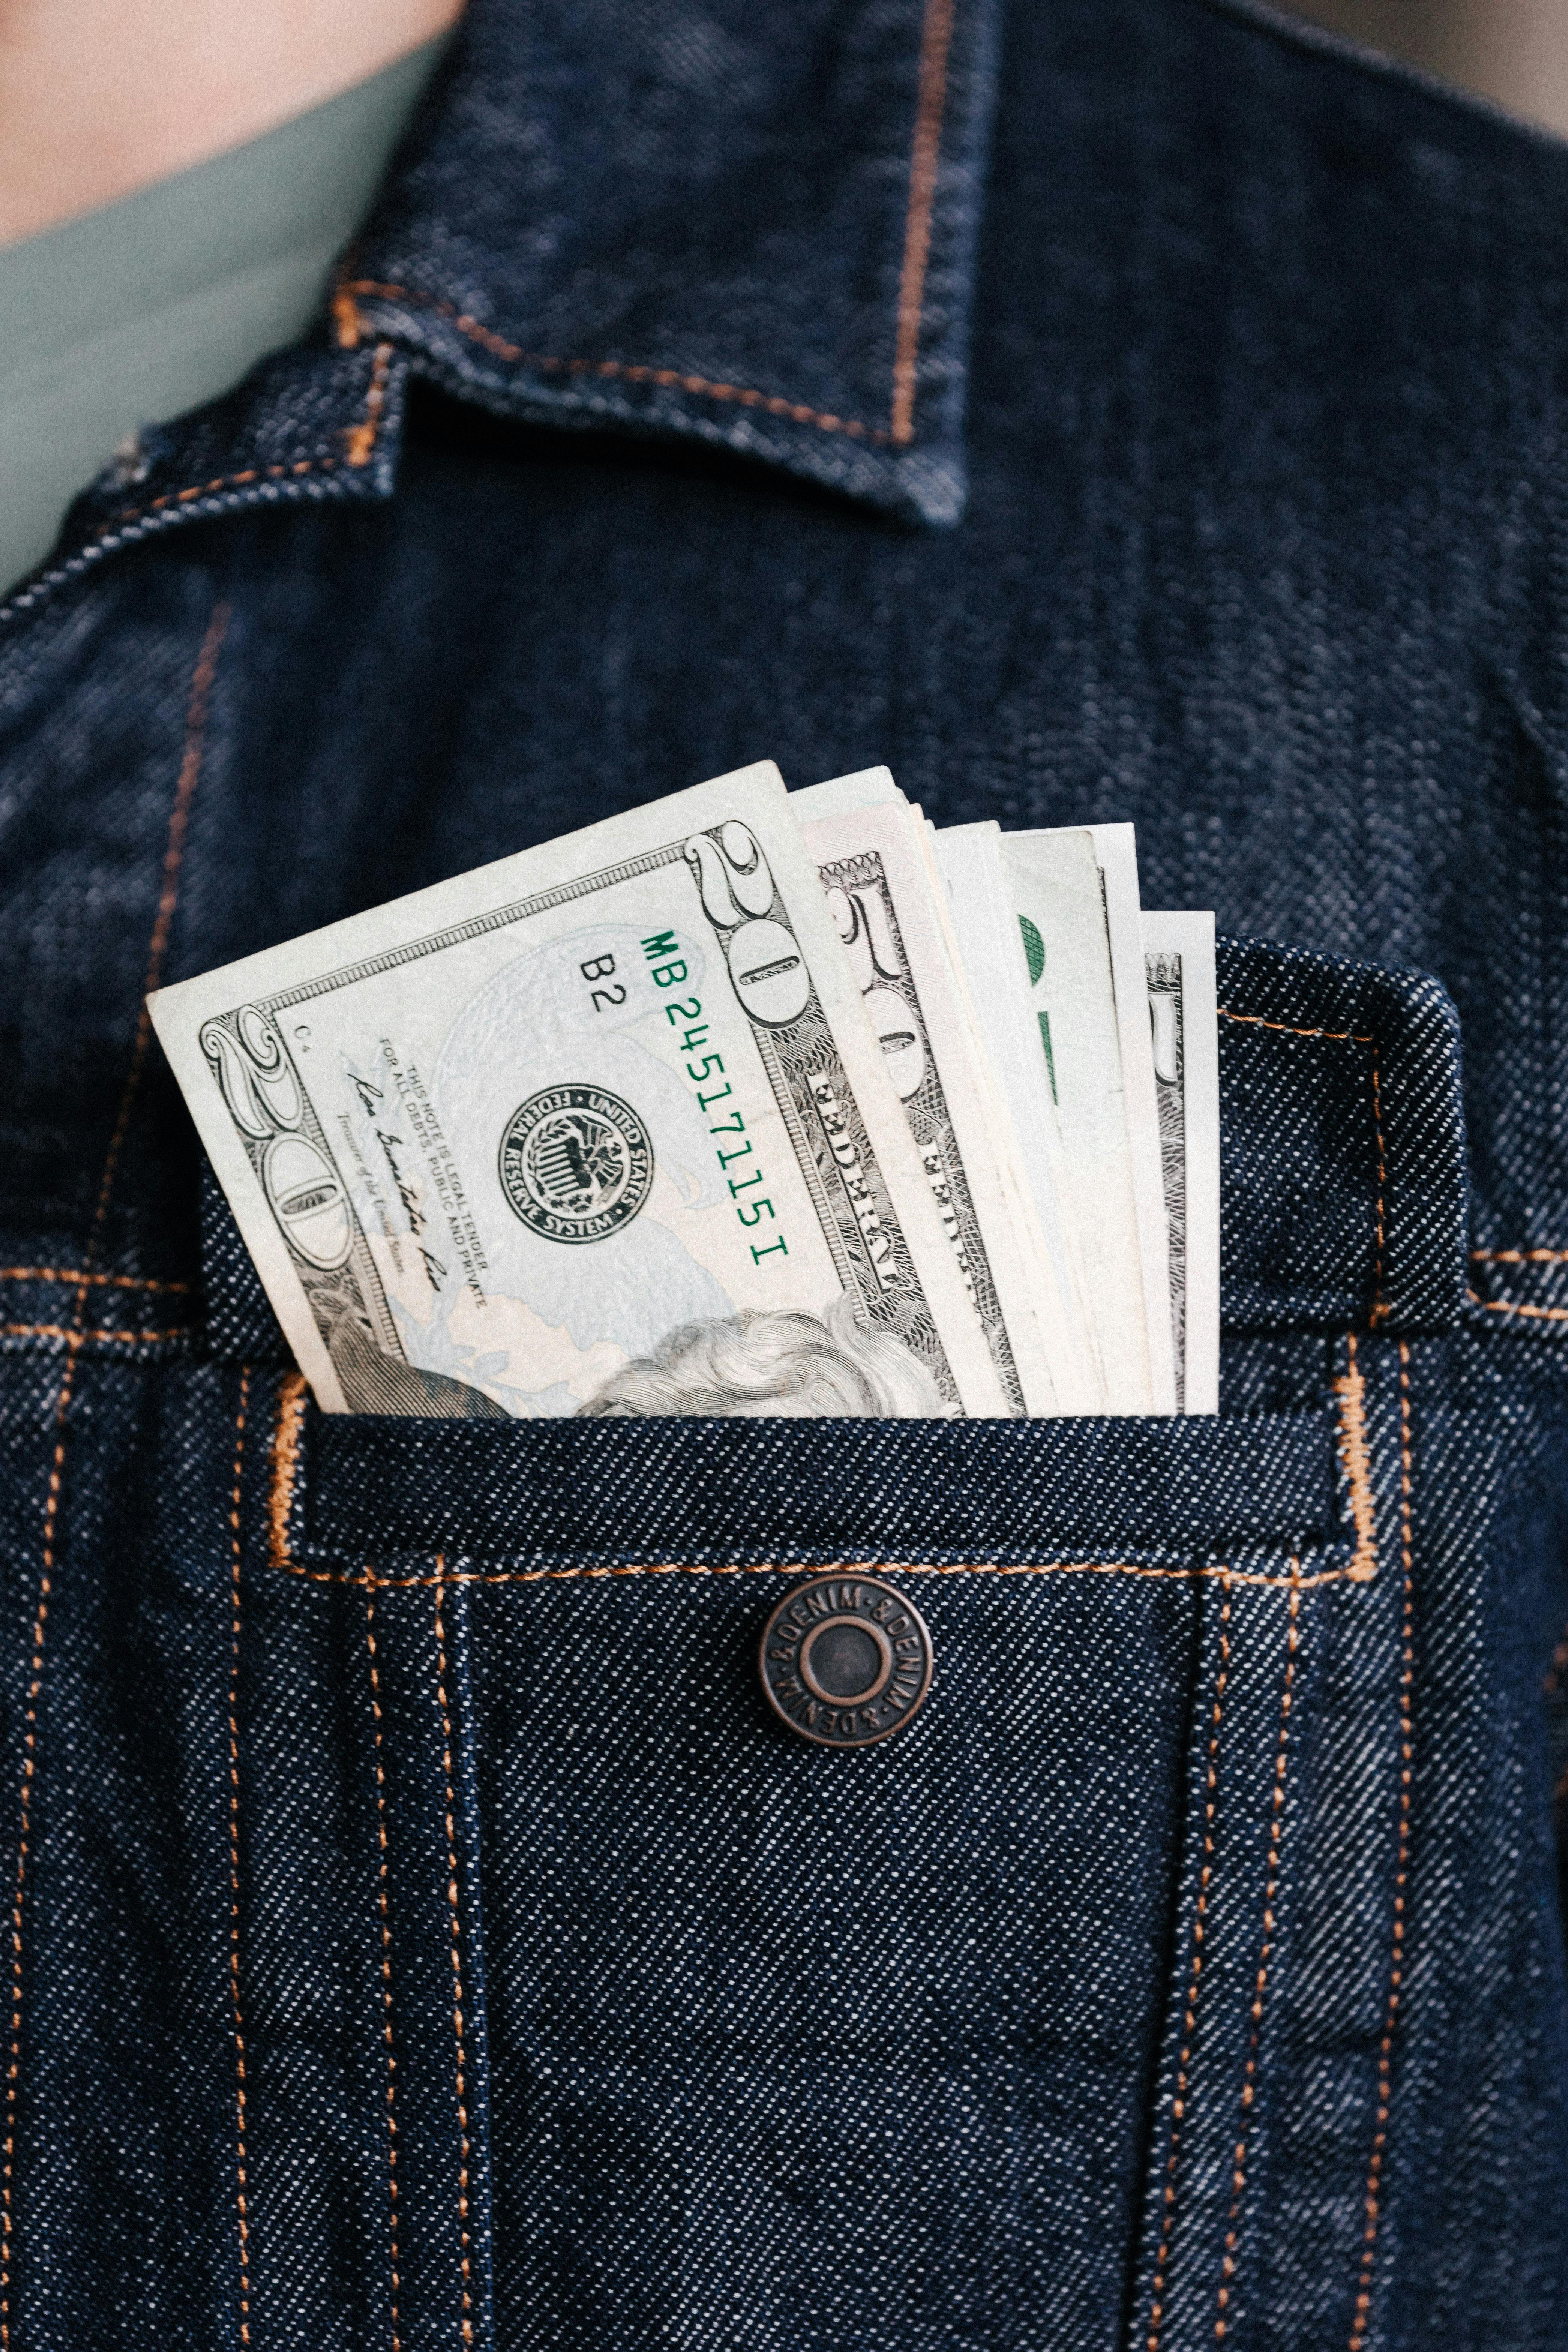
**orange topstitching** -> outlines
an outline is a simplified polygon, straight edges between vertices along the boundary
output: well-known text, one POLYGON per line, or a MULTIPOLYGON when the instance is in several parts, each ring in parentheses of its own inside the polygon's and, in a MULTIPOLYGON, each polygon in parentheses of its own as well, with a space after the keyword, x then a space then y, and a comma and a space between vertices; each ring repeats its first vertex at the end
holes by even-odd
POLYGON ((1383 1294, 1383 1277, 1385 1234, 1384 1205, 1386 1190, 1385 1150, 1381 1108, 1380 1077, 1377 1049, 1374 1042, 1372 1047, 1371 1080, 1378 1164, 1378 1186, 1375 1214, 1375 1251, 1373 1298, 1368 1319, 1373 1326, 1387 1318, 1391 1310, 1383 1294))
POLYGON ((1355 1336, 1347 1334, 1348 1360, 1347 1371, 1331 1384, 1340 1402, 1340 1453, 1348 1485, 1352 1523, 1356 1539, 1355 1552, 1346 1574, 1350 1581, 1369 1582, 1377 1572, 1376 1527, 1364 1407, 1364 1378, 1359 1367, 1355 1336))
POLYGON ((248 1365, 243 1369, 237 1415, 229 1518, 231 1552, 231 1646, 227 1706, 229 1771, 228 1838, 231 1894, 229 1970, 237 2066, 237 2199, 239 2282, 239 2335, 242 2345, 250 2345, 249 2224, 247 2139, 247 2071, 240 1978, 239 1754, 237 1718, 242 1608, 241 1574, 243 1552, 241 1512, 245 1434, 251 1375, 248 1365))
MULTIPOLYGON (((63 1333, 69 1352, 55 1412, 55 1440, 44 1515, 40 1567, 33 1619, 19 1791, 16 1861, 13 1885, 11 2003, 0 2182, 0 2352, 10 2352, 16 2096, 19 2079, 23 1998, 24 1905, 31 1832, 33 1783, 37 1767, 37 1714, 54 1570, 68 1412, 83 1339, 89 1280, 77 1286, 74 1326, 63 1333)), ((210 689, 231 613, 221 601, 214 609, 199 651, 187 702, 184 746, 172 804, 143 993, 157 987, 173 917, 189 809, 200 772, 210 689)), ((84 1276, 90 1277, 101 1239, 118 1161, 144 1066, 150 1032, 143 1003, 116 1124, 107 1153, 85 1252, 84 1276)))
MULTIPOLYGON (((1568 1250, 1548 1247, 1474 1249, 1469 1254, 1472 1262, 1522 1266, 1552 1266, 1568 1264, 1568 1250)), ((1504 1299, 1483 1299, 1471 1288, 1466 1293, 1470 1303, 1487 1311, 1547 1321, 1568 1321, 1568 1307, 1538 1305, 1504 1299)))
MULTIPOLYGON (((368 1563, 359 1570, 310 1568, 293 1558, 291 1534, 308 1390, 303 1377, 294 1370, 280 1380, 268 1510, 270 1565, 308 1580, 374 1591, 440 1585, 606 1580, 633 1576, 818 1575, 872 1571, 869 1562, 802 1563, 772 1561, 701 1564, 675 1561, 484 1571, 454 1570, 439 1561, 434 1571, 386 1576, 368 1563)), ((1238 1570, 1220 1563, 1170 1568, 1134 1562, 1085 1560, 1033 1562, 1012 1565, 985 1562, 934 1563, 878 1561, 879 1572, 921 1575, 986 1574, 1015 1576, 1065 1574, 1130 1576, 1157 1581, 1217 1580, 1226 1584, 1303 1591, 1355 1578, 1358 1563, 1302 1577, 1295 1562, 1289 1576, 1238 1570)))
POLYGON ((1320 1027, 1305 1027, 1239 1013, 1219 1005, 1216 1009, 1221 1017, 1242 1024, 1258 1026, 1270 1031, 1309 1038, 1319 1038, 1335 1042, 1352 1042, 1374 1045, 1376 1041, 1369 1033, 1340 1032, 1320 1027))
POLYGON ((1197 2000, 1203 1968, 1203 1947, 1212 1874, 1217 1793, 1219 1740, 1230 1655, 1229 1625, 1233 1604, 1227 1583, 1219 1622, 1219 1646, 1205 1771, 1203 1855, 1192 1935, 1192 1948, 1163 2194, 1161 2238, 1153 2269, 1147 2352, 1159 2352, 1166 2276, 1175 2218, 1175 2179, 1180 2152, 1197 2000))
POLYGON ((186 1282, 156 1280, 117 1274, 93 1272, 81 1269, 42 1267, 0 1267, 0 1280, 26 1282, 45 1282, 73 1288, 81 1285, 108 1286, 170 1295, 188 1293, 193 1286, 186 1282))
POLYGON ((1379 2049, 1377 2105, 1364 2200, 1366 2221, 1348 2352, 1363 2352, 1371 2314, 1371 2280, 1381 2212, 1380 2191, 1392 2098, 1392 2048, 1401 2001, 1404 1963, 1405 1894, 1408 1872, 1413 1753, 1413 1623, 1412 1454, 1409 1393, 1409 1348, 1400 1342, 1401 1475, 1401 1548, 1403 1570, 1402 1664, 1399 1706, 1401 1769, 1399 1778, 1398 1830, 1388 1994, 1379 2049))
POLYGON ((757 390, 651 364, 580 358, 570 359, 530 351, 505 339, 447 300, 400 284, 356 278, 342 285, 335 305, 341 342, 358 342, 360 316, 352 298, 361 295, 417 305, 449 319, 461 333, 506 362, 535 367, 545 373, 596 376, 679 389, 693 394, 755 408, 832 433, 884 444, 892 437, 887 431, 757 390))
POLYGON ((1242 1013, 1222 1005, 1215 1008, 1220 1017, 1247 1025, 1305 1038, 1365 1044, 1372 1049, 1371 1076, 1374 1132, 1378 1164, 1378 1187, 1375 1203, 1375 1244, 1373 1295, 1368 1319, 1373 1326, 1385 1319, 1392 1310, 1383 1295, 1385 1239, 1386 1154, 1382 1117, 1378 1050, 1375 1037, 1369 1034, 1300 1026, 1242 1013))
POLYGON ((952 0, 927 0, 921 51, 915 131, 911 153, 904 247, 899 291, 890 422, 892 441, 902 447, 912 439, 918 353, 922 324, 924 296, 953 20, 952 0))
POLYGON ((347 429, 344 436, 350 467, 362 467, 369 462, 379 427, 384 404, 386 381, 393 346, 384 341, 378 344, 374 356, 363 419, 357 425, 347 429))
POLYGON ((1568 1320, 1568 1307, 1540 1306, 1527 1303, 1500 1300, 1483 1300, 1471 1289, 1467 1289, 1467 1297, 1469 1303, 1489 1311, 1517 1316, 1527 1318, 1552 1320, 1568 1320))
POLYGON ((374 1627, 374 1596, 366 1591, 366 1633, 372 1706, 378 1838, 378 1909, 382 1952, 381 1965, 386 2070, 385 2108, 388 2150, 388 2175, 390 2298, 389 2310, 390 2352, 401 2352, 399 2303, 401 2284, 400 2273, 397 2159, 396 2054, 394 2032, 394 2002, 389 1897, 389 1842, 387 1831, 381 1688, 374 1627))
POLYGON ((229 488, 238 488, 263 481, 279 480, 338 469, 343 463, 357 469, 369 462, 384 410, 385 382, 393 345, 384 341, 377 349, 367 390, 364 416, 360 423, 342 428, 346 449, 346 457, 322 457, 247 468, 156 498, 143 506, 120 510, 113 519, 117 525, 127 523, 171 507, 186 504, 229 488))
POLYGON ((1232 2201, 1228 2211, 1214 2331, 1216 2339, 1223 2339, 1227 2330, 1227 2313, 1241 2225, 1241 2205, 1246 2188, 1247 2137, 1256 2095, 1258 2054, 1276 1922, 1274 1907, 1278 1892, 1287 1780, 1288 1755, 1294 1679, 1300 1638, 1300 1592, 1291 1591, 1282 1701, 1271 1790, 1271 1832, 1267 1864, 1261 1947, 1250 2011, 1251 2024, 1241 2097, 1242 2123, 1235 2151, 1232 2201))
POLYGON ((306 1381, 297 1370, 285 1374, 280 1382, 273 1448, 273 1464, 268 1499, 269 1553, 274 1566, 286 1565, 291 1551, 290 1530, 303 1419, 308 1393, 306 1381))
POLYGON ((67 1325, 9 1323, 0 1326, 0 1337, 38 1337, 63 1340, 74 1349, 89 1342, 163 1344, 188 1337, 195 1327, 188 1325, 160 1330, 143 1330, 83 1327, 80 1323, 67 1325))
POLYGON ((437 1692, 442 1731, 449 1925, 453 1990, 456 2098, 458 2130, 458 2196, 461 2334, 465 2347, 473 2344, 469 2204, 469 2144, 467 2097, 467 2070, 458 1870, 457 1852, 451 1723, 447 1686, 447 1658, 442 1607, 442 1560, 437 1557, 435 1588, 435 1632, 437 1662, 437 1692))
POLYGON ((899 1561, 883 1559, 819 1562, 767 1561, 701 1564, 674 1561, 490 1571, 447 1569, 443 1572, 384 1575, 370 1566, 355 1571, 309 1568, 290 1558, 272 1560, 275 1567, 307 1580, 371 1591, 434 1586, 522 1584, 556 1580, 588 1581, 659 1575, 717 1577, 735 1575, 821 1576, 867 1574, 932 1576, 992 1575, 1002 1577, 1034 1577, 1054 1575, 1117 1576, 1160 1581, 1218 1581, 1228 1585, 1304 1591, 1348 1580, 1350 1571, 1343 1568, 1295 1576, 1241 1570, 1219 1563, 1179 1568, 1108 1560, 1066 1560, 1020 1563, 899 1561))

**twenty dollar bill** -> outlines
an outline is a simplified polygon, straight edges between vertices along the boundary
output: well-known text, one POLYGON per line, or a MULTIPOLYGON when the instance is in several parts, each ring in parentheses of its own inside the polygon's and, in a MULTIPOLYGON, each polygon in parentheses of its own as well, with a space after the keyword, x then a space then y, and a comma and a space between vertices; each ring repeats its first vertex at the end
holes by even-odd
POLYGON ((1005 1413, 1005 1396, 777 770, 763 762, 156 993, 151 1015, 285 1332, 324 1410, 440 1415, 1005 1413))

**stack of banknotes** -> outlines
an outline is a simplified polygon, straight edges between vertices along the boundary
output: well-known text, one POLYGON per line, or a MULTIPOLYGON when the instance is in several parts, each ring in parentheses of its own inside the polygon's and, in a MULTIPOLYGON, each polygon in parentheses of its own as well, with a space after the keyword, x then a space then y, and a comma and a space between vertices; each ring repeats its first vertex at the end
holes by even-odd
POLYGON ((1208 1412, 1217 1410, 1219 1173, 1213 915, 1142 911, 1131 824, 1004 832, 994 822, 934 828, 879 768, 788 793, 774 765, 756 764, 157 992, 150 1012, 268 1297, 323 1409, 425 1415, 1029 1416, 1208 1412))

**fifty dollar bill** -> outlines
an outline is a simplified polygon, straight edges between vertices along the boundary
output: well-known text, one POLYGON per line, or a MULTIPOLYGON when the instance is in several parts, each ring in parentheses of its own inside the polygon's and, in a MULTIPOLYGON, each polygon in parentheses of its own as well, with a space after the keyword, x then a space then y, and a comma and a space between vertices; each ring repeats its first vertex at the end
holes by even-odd
POLYGON ((1017 1193, 977 1047, 957 960, 950 946, 942 896, 927 851, 923 821, 883 769, 816 786, 791 795, 892 1083, 942 1216, 944 1231, 1010 1408, 1016 1414, 1046 1415, 1071 1408, 1070 1367, 1053 1358, 1060 1319, 1044 1255, 1017 1193))

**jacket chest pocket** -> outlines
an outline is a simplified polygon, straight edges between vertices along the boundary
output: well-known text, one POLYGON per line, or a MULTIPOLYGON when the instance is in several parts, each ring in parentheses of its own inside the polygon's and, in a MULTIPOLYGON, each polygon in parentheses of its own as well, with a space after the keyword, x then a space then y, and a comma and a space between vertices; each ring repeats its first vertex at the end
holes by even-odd
MULTIPOLYGON (((775 2306, 805 2340, 854 2340, 890 2324, 935 2343, 959 2294, 986 2330, 1022 2299, 1041 2327, 1063 2324, 1089 2287, 1121 2305, 1173 1999, 1194 1944, 1205 1949, 1216 2018, 1255 1968, 1274 1747, 1327 1610, 1364 1599, 1344 1495, 1339 1400, 1232 1421, 1056 1423, 409 1423, 321 1418, 289 1381, 279 1402, 253 1639, 279 1670, 247 1747, 268 1788, 248 1804, 257 1937, 331 1920, 342 1958, 324 2076, 353 2056, 364 2132, 384 2131, 381 2178, 363 2142, 354 2224, 368 2266, 394 2227, 402 2313, 520 2342, 516 2315, 547 2309, 563 2343, 648 2343, 775 2306), (868 1566, 918 1605, 935 1652, 931 1696, 907 1728, 847 1753, 799 1738, 768 1709, 758 1681, 758 1636, 776 1601, 826 1568, 868 1566), (333 1778, 325 1842, 300 1801, 326 1769, 333 1778)), ((303 2143, 269 2158, 285 2173, 319 2159, 320 2113, 268 2098, 268 2072, 298 2075, 299 2052, 251 2022, 252 2112, 293 2119, 303 2143)))
POLYGON ((1345 1097, 1332 1116, 1277 1100, 1329 1162, 1338 1133, 1384 1184, 1357 1217, 1348 1173, 1314 1255, 1309 1208, 1262 1195, 1238 1249, 1252 1328, 1227 1350, 1235 1410, 1215 1421, 1040 1423, 432 1423, 320 1416, 285 1374, 253 1508, 243 1773, 251 2174, 290 2212, 287 2243, 254 2236, 257 2311, 359 2311, 337 2340, 426 2342, 915 2344, 1203 2342, 1247 2286, 1248 2217, 1280 2182, 1286 2126, 1270 2084, 1312 1958, 1304 1922, 1333 1920, 1338 1968, 1312 1996, 1323 2045, 1375 2040, 1387 1966, 1383 1906, 1365 1901, 1365 1835, 1394 1806, 1399 1633, 1400 1301, 1438 1280, 1396 1222, 1398 1111, 1383 1079, 1370 1148, 1345 1097), (756 1654, 769 1612, 816 1574, 859 1568, 884 1579, 919 1607, 935 1653, 931 1697, 907 1727, 847 1752, 797 1737, 764 1702, 756 1654))

